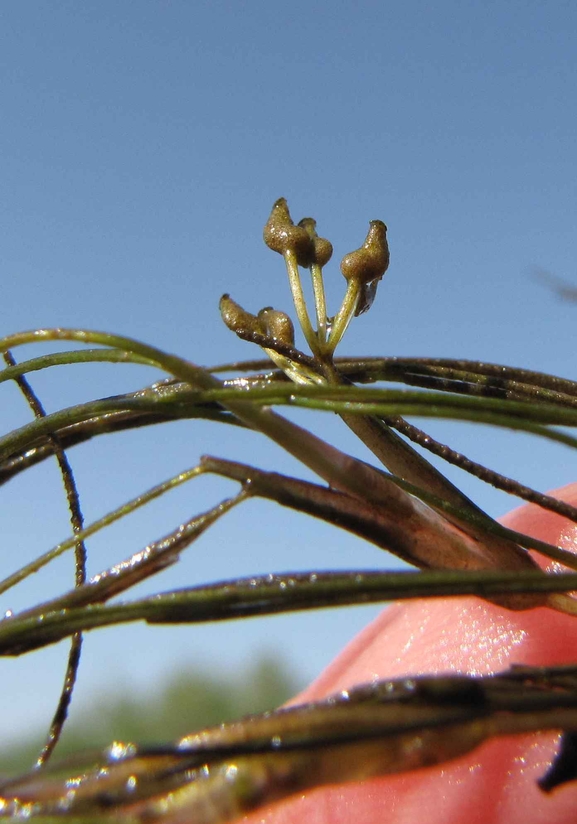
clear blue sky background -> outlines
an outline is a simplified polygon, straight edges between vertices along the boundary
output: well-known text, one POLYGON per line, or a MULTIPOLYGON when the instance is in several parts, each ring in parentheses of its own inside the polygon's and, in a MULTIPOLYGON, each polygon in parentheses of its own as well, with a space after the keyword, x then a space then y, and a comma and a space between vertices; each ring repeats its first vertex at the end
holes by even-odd
MULTIPOLYGON (((0 6, 1 334, 42 326, 77 326, 124 332, 207 364, 256 355, 221 325, 217 303, 225 290, 253 311, 265 305, 291 308, 282 262, 262 245, 261 230, 273 200, 284 194, 296 219, 311 213, 337 249, 328 272, 333 311, 344 290, 337 260, 363 240, 369 219, 382 218, 389 226, 392 263, 373 310, 352 325, 341 353, 458 356, 528 366, 575 378, 575 305, 562 302, 531 273, 541 266, 570 281, 575 279, 576 4, 569 2, 338 2, 150 2, 5 2, 0 6)), ((91 688, 154 690, 177 660, 186 667, 218 666, 233 676, 259 649, 280 650, 305 682, 376 612, 375 608, 180 629, 132 627, 93 633, 87 637, 75 711, 89 704, 91 688)), ((140 593, 254 572, 293 569, 392 566, 377 549, 268 504, 252 503, 237 511, 190 549, 180 566, 140 588, 140 593)), ((260 437, 212 425, 178 424, 101 440, 71 452, 88 520, 195 461, 206 452, 306 475, 260 437)), ((3 570, 10 571, 68 534, 67 516, 56 471, 46 465, 3 488, 3 570)), ((570 452, 515 435, 465 426, 432 425, 430 429, 477 459, 545 490, 575 479, 576 468, 570 452)), ((1 733, 8 736, 49 717, 60 686, 67 644, 0 664, 1 733)), ((232 491, 228 484, 203 480, 192 484, 90 543, 90 573, 127 555, 232 491)), ((138 387, 157 377, 143 368, 87 366, 39 374, 32 381, 48 409, 138 387)), ((3 600, 2 609, 16 609, 68 587, 73 579, 69 556, 3 600)), ((13 386, 2 387, 2 431, 28 421, 29 413, 13 386)), ((463 479, 466 490, 496 516, 512 506, 508 498, 463 479)), ((337 421, 302 417, 341 447, 362 453, 337 421)), ((18 358, 39 353, 28 347, 18 358)))

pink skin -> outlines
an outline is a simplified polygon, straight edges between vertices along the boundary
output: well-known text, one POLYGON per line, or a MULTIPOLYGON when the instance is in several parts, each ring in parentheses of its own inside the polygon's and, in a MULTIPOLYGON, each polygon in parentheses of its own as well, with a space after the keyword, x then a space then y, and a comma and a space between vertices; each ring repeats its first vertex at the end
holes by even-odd
MULTIPOLYGON (((422 820, 430 824, 571 824, 577 821, 577 783, 564 785, 547 796, 536 786, 536 779, 546 771, 558 746, 559 733, 544 733, 504 738, 484 744, 472 753, 439 767, 431 767, 405 775, 384 777, 360 783, 325 788, 299 795, 243 820, 248 824, 411 824, 422 820)), ((545 609, 514 613, 472 597, 453 599, 425 600, 391 606, 350 643, 321 676, 294 701, 315 700, 355 684, 411 674, 444 672, 491 673, 508 668, 509 664, 553 665, 577 660, 577 619, 545 609)), ((513 511, 502 520, 507 526, 577 552, 577 525, 529 504, 513 511)), ((576 505, 577 501, 577 482, 553 494, 576 505)))

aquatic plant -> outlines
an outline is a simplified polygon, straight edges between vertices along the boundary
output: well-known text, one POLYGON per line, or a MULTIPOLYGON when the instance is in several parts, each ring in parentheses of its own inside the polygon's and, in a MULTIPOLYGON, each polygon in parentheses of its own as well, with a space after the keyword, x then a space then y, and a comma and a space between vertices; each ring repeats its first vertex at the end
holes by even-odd
POLYGON ((54 598, 6 617, 0 623, 0 654, 14 657, 70 637, 71 649, 63 691, 45 744, 31 773, 2 783, 0 816, 41 820, 223 823, 267 803, 314 786, 415 769, 461 755, 488 738, 506 734, 553 729, 565 730, 564 747, 542 782, 547 789, 577 776, 565 764, 577 727, 577 663, 560 668, 519 668, 489 676, 428 676, 362 685, 324 701, 274 711, 198 732, 184 731, 181 740, 141 748, 130 742, 112 742, 108 750, 53 765, 50 761, 68 712, 84 631, 136 621, 158 624, 186 624, 361 603, 474 594, 514 611, 543 607, 576 615, 577 559, 569 551, 501 526, 413 448, 412 442, 498 488, 577 522, 577 509, 491 470, 438 442, 405 419, 412 416, 462 420, 525 432, 576 448, 577 383, 526 369, 456 359, 385 357, 349 358, 335 355, 352 320, 370 309, 389 263, 387 227, 374 219, 360 248, 344 256, 340 267, 347 284, 341 307, 329 318, 322 271, 332 256, 332 243, 318 235, 311 217, 294 224, 285 199, 276 201, 264 230, 265 243, 284 258, 298 323, 310 352, 297 349, 292 318, 268 306, 252 314, 226 294, 221 301, 222 319, 235 334, 259 347, 265 359, 206 368, 150 345, 121 335, 78 329, 43 329, 9 335, 0 342, 6 363, 0 381, 16 381, 34 413, 34 421, 0 438, 0 479, 5 483, 32 466, 55 456, 60 466, 71 512, 72 536, 0 582, 2 594, 67 551, 76 553, 76 587, 54 598), (122 601, 112 599, 177 561, 186 548, 233 508, 256 495, 343 528, 408 562, 415 571, 299 572, 240 578, 122 601), (174 419, 205 420, 256 431, 275 442, 318 476, 317 484, 210 455, 89 525, 82 521, 78 491, 65 453, 76 445, 109 432, 160 425, 174 419), (240 491, 87 581, 85 539, 172 489, 209 473, 237 481, 240 491), (46 415, 27 378, 33 371, 95 361, 151 365, 166 377, 138 391, 92 400, 46 415), (336 413, 376 458, 372 465, 344 452, 280 414, 282 406, 336 413), (60 351, 17 363, 12 353, 22 344, 58 341, 98 347, 60 351), (542 570, 527 550, 562 564, 569 571, 553 574, 542 570), (309 312, 301 278, 309 270, 315 313, 309 312))

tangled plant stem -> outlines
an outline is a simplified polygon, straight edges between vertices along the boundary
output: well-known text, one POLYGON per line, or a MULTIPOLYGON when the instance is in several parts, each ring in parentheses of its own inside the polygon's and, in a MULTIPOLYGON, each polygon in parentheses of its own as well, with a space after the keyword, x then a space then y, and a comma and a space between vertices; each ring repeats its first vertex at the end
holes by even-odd
MULTIPOLYGON (((402 415, 459 419, 524 431, 576 448, 577 439, 568 432, 577 425, 577 384, 562 378, 489 364, 434 358, 335 359, 335 352, 352 320, 372 308, 378 286, 389 265, 387 227, 373 219, 363 245, 343 258, 340 269, 347 282, 342 304, 333 317, 328 317, 323 272, 332 255, 332 244, 318 235, 312 217, 294 224, 284 198, 275 203, 264 231, 265 243, 284 258, 297 321, 311 354, 297 350, 291 317, 268 306, 253 314, 225 295, 220 304, 224 321, 238 336, 259 346, 269 359, 207 368, 128 337, 79 329, 42 329, 9 336, 0 341, 3 353, 23 344, 66 340, 105 348, 52 354, 16 364, 10 354, 0 381, 15 380, 26 393, 26 375, 43 369, 95 361, 140 364, 160 369, 165 379, 139 391, 84 403, 47 415, 37 405, 33 422, 0 438, 0 480, 4 482, 51 455, 62 463, 72 514, 73 536, 1 582, 3 593, 70 548, 77 551, 76 587, 57 597, 11 616, 0 623, 0 655, 17 655, 72 636, 75 640, 62 698, 39 763, 42 772, 3 784, 0 814, 17 819, 65 817, 72 821, 199 821, 222 824, 285 794, 323 784, 406 770, 452 758, 491 736, 556 728, 573 730, 577 724, 577 664, 561 672, 547 667, 480 677, 435 677, 384 682, 315 704, 275 712, 185 736, 181 741, 154 749, 114 745, 95 762, 74 764, 65 775, 44 766, 57 741, 71 694, 82 631, 131 621, 183 624, 393 599, 452 597, 473 593, 511 611, 543 606, 572 615, 577 612, 575 572, 553 575, 538 568, 527 547, 576 569, 572 554, 499 525, 410 445, 403 435, 480 478, 577 521, 577 510, 481 466, 436 441, 403 419, 402 415), (329 522, 398 555, 422 571, 401 574, 382 571, 311 572, 224 581, 126 602, 108 602, 140 581, 177 562, 181 553, 231 508, 256 495, 329 522), (290 453, 324 482, 319 485, 211 456, 84 527, 73 480, 65 468, 65 449, 106 432, 176 420, 202 418, 257 431, 290 453), (134 555, 86 581, 83 570, 83 542, 99 530, 177 486, 209 472, 240 482, 238 494, 197 515, 134 555), (336 448, 272 409, 286 404, 336 413, 372 452, 380 465, 372 466, 336 448), (300 269, 309 269, 315 311, 307 308, 300 269), (379 381, 403 382, 417 390, 362 386, 379 381), (408 756, 419 740, 423 746, 420 760, 408 756), (235 371, 243 377, 221 379, 224 371, 235 371)), ((556 772, 553 766, 546 786, 577 778, 574 772, 556 772)))

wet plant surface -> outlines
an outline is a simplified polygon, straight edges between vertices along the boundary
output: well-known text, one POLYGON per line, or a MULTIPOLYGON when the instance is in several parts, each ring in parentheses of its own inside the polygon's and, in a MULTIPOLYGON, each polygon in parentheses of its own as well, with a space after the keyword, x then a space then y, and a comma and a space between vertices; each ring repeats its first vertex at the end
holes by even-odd
POLYGON ((539 783, 545 792, 576 778, 575 739, 577 732, 577 666, 514 669, 491 676, 424 676, 361 685, 324 700, 254 716, 142 749, 130 742, 111 742, 108 750, 51 764, 72 695, 85 631, 123 623, 186 624, 389 600, 476 595, 515 612, 543 606, 572 616, 577 614, 577 561, 573 553, 498 524, 411 446, 412 442, 502 490, 577 522, 575 507, 527 487, 437 442, 404 417, 459 419, 524 432, 576 448, 577 383, 525 369, 454 359, 385 357, 353 358, 335 356, 353 319, 374 307, 378 289, 390 263, 386 225, 373 219, 363 244, 341 260, 346 286, 342 305, 329 316, 322 271, 332 256, 332 243, 318 235, 312 217, 294 224, 285 199, 276 201, 264 230, 265 243, 284 258, 298 323, 310 352, 296 348, 293 318, 269 306, 250 312, 226 294, 221 300, 222 319, 233 332, 261 349, 258 360, 207 368, 128 337, 80 329, 45 329, 11 335, 2 340, 5 364, 0 381, 16 381, 34 413, 34 421, 0 438, 0 477, 4 483, 47 458, 58 460, 71 513, 72 536, 1 582, 2 594, 68 550, 76 554, 75 588, 0 621, 0 654, 13 657, 70 638, 71 650, 60 702, 34 770, 1 786, 1 816, 17 819, 92 821, 190 821, 218 824, 308 788, 412 770, 453 759, 495 736, 563 729, 561 752, 539 783), (137 583, 178 562, 180 555, 222 516, 252 497, 267 498, 351 532, 409 563, 415 571, 302 571, 221 581, 131 600, 117 600, 137 583), (200 419, 255 430, 282 447, 318 477, 317 484, 211 455, 93 523, 85 524, 66 449, 109 432, 159 425, 177 419, 200 419), (238 492, 87 580, 85 539, 175 487, 211 473, 239 482, 238 492), (139 391, 93 400, 46 415, 27 378, 33 371, 95 361, 142 364, 160 369, 166 377, 139 391), (375 456, 372 465, 344 452, 281 415, 283 405, 335 413, 375 456), (95 347, 55 353, 17 363, 13 354, 22 344, 64 341, 95 347), (534 559, 536 552, 567 571, 544 572, 534 559), (309 270, 315 312, 308 307, 301 277, 309 270))

